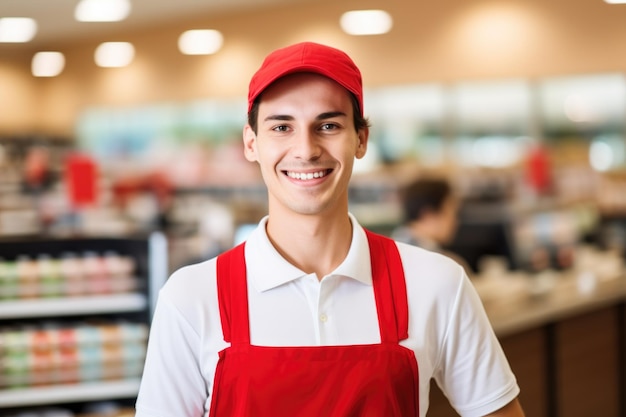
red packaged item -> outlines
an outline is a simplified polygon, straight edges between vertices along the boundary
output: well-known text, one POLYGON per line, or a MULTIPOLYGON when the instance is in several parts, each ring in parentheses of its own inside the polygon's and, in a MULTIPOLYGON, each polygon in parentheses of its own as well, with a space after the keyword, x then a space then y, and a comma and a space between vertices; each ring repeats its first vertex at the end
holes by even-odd
POLYGON ((65 176, 66 185, 70 202, 74 208, 80 208, 94 204, 97 200, 97 183, 98 171, 95 161, 90 157, 86 155, 77 153, 71 155, 67 158, 65 176))

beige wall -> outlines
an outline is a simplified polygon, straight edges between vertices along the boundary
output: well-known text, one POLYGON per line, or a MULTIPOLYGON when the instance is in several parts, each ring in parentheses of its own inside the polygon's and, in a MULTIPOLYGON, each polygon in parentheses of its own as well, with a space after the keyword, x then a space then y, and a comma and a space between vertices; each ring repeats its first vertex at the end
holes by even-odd
POLYGON ((172 22, 157 28, 122 34, 108 40, 127 40, 134 43, 137 53, 135 61, 129 67, 120 69, 100 69, 93 62, 93 51, 101 39, 86 40, 54 47, 66 54, 66 69, 58 78, 37 79, 30 76, 30 58, 33 52, 0 54, 0 133, 38 132, 71 135, 77 115, 88 106, 126 106, 163 101, 180 101, 209 97, 245 96, 249 77, 269 50, 295 41, 312 40, 333 44, 349 52, 362 69, 366 86, 374 87, 389 84, 440 82, 517 77, 532 78, 560 75, 626 70, 626 55, 622 47, 626 42, 626 5, 607 5, 601 0, 441 0, 429 2, 404 1, 319 0, 274 10, 215 17, 205 16, 185 22, 172 22), (373 37, 353 37, 343 34, 337 24, 342 11, 370 7, 387 9, 394 16, 394 28, 389 34, 373 37), (225 37, 224 48, 213 56, 184 56, 177 51, 177 37, 183 30, 201 27, 221 29, 225 37))

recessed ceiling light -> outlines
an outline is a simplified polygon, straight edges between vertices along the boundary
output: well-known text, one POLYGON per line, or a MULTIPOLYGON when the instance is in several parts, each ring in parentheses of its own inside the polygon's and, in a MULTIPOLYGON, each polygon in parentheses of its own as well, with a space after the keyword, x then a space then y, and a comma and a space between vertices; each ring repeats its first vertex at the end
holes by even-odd
POLYGON ((7 43, 21 43, 28 42, 33 39, 37 31, 37 24, 34 19, 25 17, 5 17, 0 19, 0 42, 7 43))
POLYGON ((345 33, 352 35, 372 35, 383 34, 389 32, 394 24, 390 14, 383 10, 357 10, 355 11, 350 11, 343 14, 340 19, 340 24, 345 33))
POLYGON ((183 54, 192 55, 207 55, 216 53, 221 47, 223 43, 223 38, 222 33, 216 30, 206 29, 204 30, 189 30, 180 35, 178 42, 179 49, 183 54))
POLYGON ((611 4, 626 4, 626 0, 604 0, 606 3, 611 4))
POLYGON ((130 0, 81 0, 76 6, 74 13, 75 19, 82 22, 112 22, 124 20, 129 15, 131 8, 130 0))
POLYGON ((65 57, 61 52, 49 51, 44 51, 38 52, 33 56, 31 67, 32 74, 36 77, 55 77, 61 73, 65 64, 65 57))
POLYGON ((95 52, 95 61, 98 66, 110 68, 117 67, 124 67, 130 64, 134 58, 135 52, 134 46, 130 43, 126 42, 105 42, 98 46, 95 52))

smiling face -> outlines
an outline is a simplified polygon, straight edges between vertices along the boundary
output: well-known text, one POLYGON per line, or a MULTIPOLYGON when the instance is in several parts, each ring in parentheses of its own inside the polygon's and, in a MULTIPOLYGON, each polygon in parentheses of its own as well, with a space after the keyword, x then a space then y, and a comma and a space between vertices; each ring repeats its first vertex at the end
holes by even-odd
POLYGON ((268 87, 263 93, 258 110, 258 125, 256 134, 248 124, 244 129, 244 139, 245 155, 248 160, 258 162, 268 190, 270 215, 296 214, 309 215, 346 215, 348 208, 348 186, 355 158, 362 158, 366 153, 368 129, 355 130, 352 103, 348 91, 332 80, 317 74, 300 73, 283 77, 268 87))

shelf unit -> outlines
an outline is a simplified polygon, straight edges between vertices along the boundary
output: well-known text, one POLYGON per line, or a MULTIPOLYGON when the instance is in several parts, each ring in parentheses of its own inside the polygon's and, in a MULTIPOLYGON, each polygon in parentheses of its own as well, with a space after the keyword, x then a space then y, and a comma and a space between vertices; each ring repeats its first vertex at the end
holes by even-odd
POLYGON ((65 297, 50 299, 19 301, 0 301, 0 320, 34 318, 82 316, 120 313, 143 312, 147 308, 148 300, 144 294, 135 293, 102 296, 65 297))
MULTIPOLYGON (((167 278, 168 272, 167 240, 161 232, 155 232, 145 236, 117 238, 113 237, 14 237, 0 240, 0 258, 12 260, 24 255, 46 254, 55 257, 67 252, 93 252, 102 253, 113 251, 119 254, 131 256, 135 262, 135 277, 141 285, 133 292, 50 298, 0 300, 0 327, 19 325, 36 326, 51 320, 57 320, 70 322, 85 319, 111 320, 120 319, 132 323, 149 324, 154 308, 158 291, 167 278)), ((84 382, 20 387, 0 389, 0 416, 14 411, 22 412, 53 405, 66 407, 71 410, 79 410, 90 403, 101 401, 121 401, 129 405, 133 403, 139 388, 140 377, 131 377, 112 381, 108 379, 84 382)), ((0 363, 4 356, 0 350, 0 363)))
POLYGON ((4 408, 13 407, 27 407, 58 404, 129 398, 136 396, 139 386, 140 378, 134 378, 125 380, 113 381, 93 382, 77 384, 67 384, 44 387, 36 387, 19 389, 15 389, 0 391, 0 406, 4 408))

